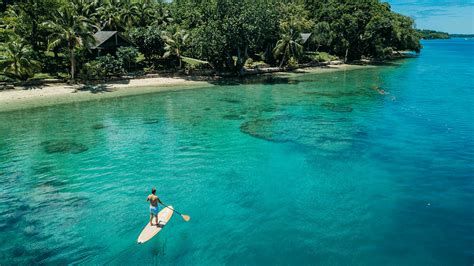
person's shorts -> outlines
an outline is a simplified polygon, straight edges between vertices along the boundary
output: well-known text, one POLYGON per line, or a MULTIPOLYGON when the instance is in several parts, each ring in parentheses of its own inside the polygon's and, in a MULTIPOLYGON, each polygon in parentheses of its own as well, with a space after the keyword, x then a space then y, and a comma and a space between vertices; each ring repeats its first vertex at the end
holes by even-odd
POLYGON ((158 206, 154 207, 156 206, 150 206, 150 214, 155 215, 157 215, 159 211, 159 210, 158 206))

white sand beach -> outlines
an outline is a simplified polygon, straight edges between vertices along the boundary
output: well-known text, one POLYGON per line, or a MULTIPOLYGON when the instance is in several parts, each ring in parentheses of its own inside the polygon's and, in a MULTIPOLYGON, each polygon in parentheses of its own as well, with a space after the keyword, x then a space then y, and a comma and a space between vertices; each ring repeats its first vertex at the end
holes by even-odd
POLYGON ((86 86, 80 84, 76 85, 62 84, 48 84, 39 86, 27 87, 17 87, 11 90, 0 91, 0 112, 39 107, 61 104, 110 98, 173 90, 181 90, 207 86, 213 86, 209 83, 204 81, 197 81, 180 78, 174 78, 160 77, 158 78, 143 78, 117 81, 94 85, 86 86))

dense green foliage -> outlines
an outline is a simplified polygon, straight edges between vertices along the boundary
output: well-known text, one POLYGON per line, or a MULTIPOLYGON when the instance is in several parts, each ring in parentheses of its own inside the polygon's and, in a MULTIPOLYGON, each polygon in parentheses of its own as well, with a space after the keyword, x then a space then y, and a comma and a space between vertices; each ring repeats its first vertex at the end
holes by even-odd
POLYGON ((453 38, 474 38, 474 34, 450 34, 450 37, 453 38))
POLYGON ((16 39, 18 40, 10 40, 9 42, 2 46, 0 52, 3 54, 0 58, 0 66, 3 70, 5 76, 22 80, 25 80, 33 76, 34 70, 38 70, 40 63, 32 58, 32 48, 22 40, 16 39))
POLYGON ((435 39, 441 39, 460 38, 474 38, 474 34, 450 34, 445 32, 441 32, 432 30, 418 30, 421 38, 426 40, 435 39))
POLYGON ((180 69, 184 66, 188 69, 202 66, 241 74, 245 66, 250 67, 255 64, 248 62, 259 62, 258 65, 296 67, 299 62, 318 59, 317 52, 333 55, 348 61, 364 58, 388 58, 397 50, 421 51, 420 35, 413 27, 414 23, 411 18, 392 12, 389 4, 374 0, 179 0, 172 1, 143 0, 21 0, 4 2, 1 10, 0 31, 2 74, 19 79, 25 79, 42 70, 58 76, 68 73, 72 81, 78 72, 82 78, 98 78, 141 69, 180 69), (116 53, 98 58, 89 50, 95 45, 93 34, 99 30, 116 30, 136 44, 140 57, 135 49, 122 49, 116 53), (305 43, 301 33, 312 33, 305 43), (13 59, 12 54, 18 54, 22 59, 13 59), (137 63, 137 57, 145 58, 137 63))
POLYGON ((450 37, 450 35, 448 33, 431 30, 421 30, 417 31, 420 33, 422 39, 449 39, 450 37))
POLYGON ((76 54, 77 50, 83 47, 91 47, 95 42, 92 35, 94 28, 90 23, 86 17, 76 14, 74 9, 68 6, 64 6, 57 10, 54 16, 54 20, 45 22, 45 25, 49 27, 51 31, 49 38, 49 43, 48 48, 50 51, 59 47, 67 54, 70 61, 71 71, 71 79, 74 81, 76 69, 76 54))

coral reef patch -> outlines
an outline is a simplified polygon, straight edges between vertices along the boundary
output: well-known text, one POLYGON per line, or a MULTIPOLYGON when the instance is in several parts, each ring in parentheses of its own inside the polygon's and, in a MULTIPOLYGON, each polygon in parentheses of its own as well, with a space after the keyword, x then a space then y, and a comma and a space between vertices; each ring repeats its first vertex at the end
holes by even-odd
POLYGON ((95 130, 102 129, 103 129, 107 127, 106 125, 101 123, 97 123, 97 124, 92 125, 92 129, 97 129, 95 130))
POLYGON ((88 148, 86 145, 69 140, 49 140, 51 141, 46 141, 41 143, 41 146, 43 146, 45 152, 49 154, 60 153, 65 153, 76 154, 84 152, 88 150, 88 148))

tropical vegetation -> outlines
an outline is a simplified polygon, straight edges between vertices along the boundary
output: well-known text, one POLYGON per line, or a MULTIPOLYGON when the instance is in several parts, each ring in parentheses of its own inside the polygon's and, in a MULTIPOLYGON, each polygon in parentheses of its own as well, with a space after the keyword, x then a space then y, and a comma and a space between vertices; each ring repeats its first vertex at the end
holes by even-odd
POLYGON ((430 39, 450 39, 450 37, 449 33, 437 31, 431 30, 419 30, 422 40, 423 39, 429 40, 430 39))
POLYGON ((21 81, 30 78, 36 73, 46 73, 51 76, 64 77, 72 81, 78 77, 82 79, 101 78, 133 72, 141 73, 161 70, 181 71, 203 67, 242 75, 244 68, 256 65, 297 67, 299 63, 336 56, 345 61, 352 61, 364 58, 382 59, 390 57, 394 51, 403 50, 420 51, 420 33, 414 29, 414 22, 411 18, 392 12, 389 4, 374 0, 205 0, 176 0, 172 1, 142 0, 20 0, 16 1, 4 1, 0 7, 0 76, 21 81), (98 56, 90 50, 95 44, 93 34, 99 31, 117 31, 131 41, 136 47, 124 47, 113 53, 98 56), (303 33, 311 37, 304 40, 303 33))

